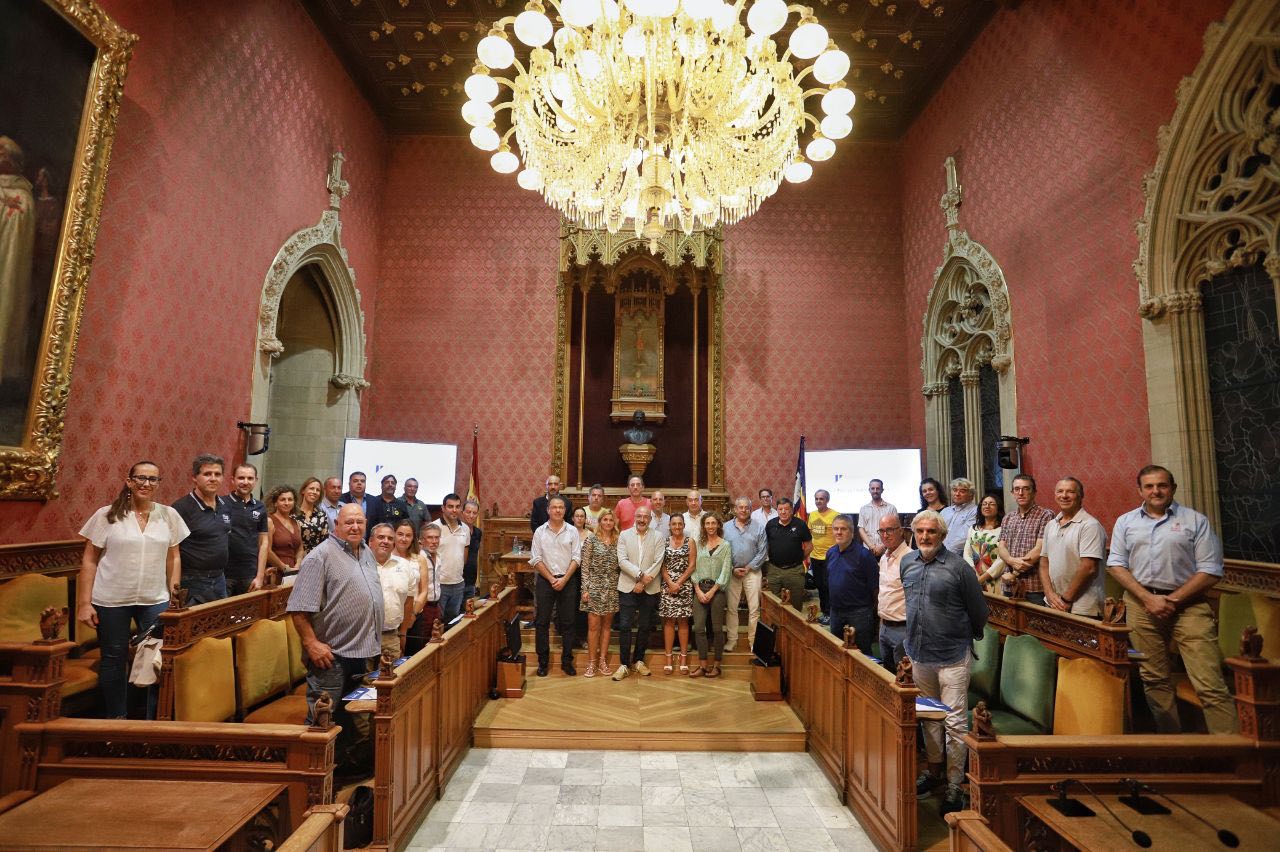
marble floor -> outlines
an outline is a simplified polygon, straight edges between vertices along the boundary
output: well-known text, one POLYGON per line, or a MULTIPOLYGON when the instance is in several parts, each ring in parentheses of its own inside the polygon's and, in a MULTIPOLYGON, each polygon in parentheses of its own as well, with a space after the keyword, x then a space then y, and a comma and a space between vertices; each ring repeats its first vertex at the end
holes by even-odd
POLYGON ((856 850, 870 852, 875 848, 808 753, 577 751, 472 748, 413 839, 411 849, 550 850, 616 850, 624 852, 721 852, 856 850))

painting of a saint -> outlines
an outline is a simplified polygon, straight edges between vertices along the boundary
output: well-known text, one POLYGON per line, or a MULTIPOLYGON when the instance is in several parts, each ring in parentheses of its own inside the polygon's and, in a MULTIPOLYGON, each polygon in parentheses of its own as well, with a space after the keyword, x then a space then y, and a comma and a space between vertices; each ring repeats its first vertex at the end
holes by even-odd
POLYGON ((619 351, 619 387, 624 394, 634 396, 655 396, 658 384, 658 365, 656 348, 657 328, 657 317, 643 310, 633 310, 622 317, 621 324, 622 342, 619 351))

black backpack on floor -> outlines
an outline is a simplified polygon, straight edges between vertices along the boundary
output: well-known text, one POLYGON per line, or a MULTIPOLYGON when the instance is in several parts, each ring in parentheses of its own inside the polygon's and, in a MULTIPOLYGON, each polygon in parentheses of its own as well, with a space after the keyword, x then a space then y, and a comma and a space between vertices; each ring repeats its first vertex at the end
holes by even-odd
POLYGON ((344 849, 363 848, 371 842, 373 833, 374 793, 370 786, 359 786, 355 790, 349 802, 349 811, 343 822, 344 842, 344 849))

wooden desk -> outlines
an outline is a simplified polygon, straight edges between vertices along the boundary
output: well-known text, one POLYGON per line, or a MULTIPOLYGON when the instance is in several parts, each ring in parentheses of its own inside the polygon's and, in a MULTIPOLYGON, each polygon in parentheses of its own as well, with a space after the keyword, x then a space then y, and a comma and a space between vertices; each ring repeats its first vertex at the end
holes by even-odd
MULTIPOLYGON (((1214 830, 1159 797, 1154 799, 1172 812, 1166 815, 1144 815, 1122 803, 1118 794, 1110 793, 1099 796, 1128 828, 1122 828, 1095 797, 1075 785, 1069 795, 1095 811, 1094 817, 1065 817, 1047 802, 1051 794, 1017 797, 1022 834, 1028 848, 1071 850, 1137 849, 1130 836, 1130 831, 1141 830, 1150 836, 1152 849, 1226 849, 1217 839, 1214 830)), ((1230 830, 1238 836, 1241 850, 1276 849, 1276 838, 1280 836, 1280 821, 1228 795, 1174 794, 1172 798, 1216 826, 1230 830)))
MULTIPOLYGON (((234 836, 259 813, 287 790, 284 784, 72 778, 0 815, 0 850, 64 849, 93 849, 99 852, 121 849, 215 850, 226 844, 239 849, 234 836)), ((288 814, 282 813, 277 826, 276 845, 288 832, 288 814)), ((287 810, 287 799, 281 798, 281 809, 287 810)))

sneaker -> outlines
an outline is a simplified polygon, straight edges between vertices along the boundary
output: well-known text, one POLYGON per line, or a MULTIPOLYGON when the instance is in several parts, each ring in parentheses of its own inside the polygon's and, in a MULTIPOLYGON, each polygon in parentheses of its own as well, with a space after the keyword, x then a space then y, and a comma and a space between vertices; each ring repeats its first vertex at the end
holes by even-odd
POLYGON ((940 816, 959 811, 964 809, 964 795, 959 785, 949 784, 945 796, 939 807, 939 812, 940 816))
POLYGON ((830 625, 830 616, 825 614, 818 617, 818 623, 825 625, 830 625))
POLYGON ((634 671, 638 674, 644 676, 650 676, 651 672, 643 660, 634 663, 634 671))
POLYGON ((934 790, 941 786, 944 782, 942 778, 935 776, 926 770, 921 772, 918 776, 916 782, 916 789, 917 799, 925 799, 929 798, 934 790))
POLYGON ((628 667, 625 665, 620 665, 615 671, 612 677, 613 681, 620 681, 626 678, 629 673, 628 667))

